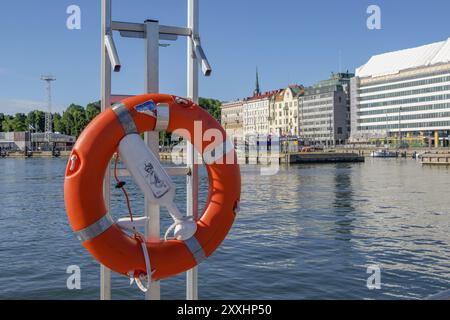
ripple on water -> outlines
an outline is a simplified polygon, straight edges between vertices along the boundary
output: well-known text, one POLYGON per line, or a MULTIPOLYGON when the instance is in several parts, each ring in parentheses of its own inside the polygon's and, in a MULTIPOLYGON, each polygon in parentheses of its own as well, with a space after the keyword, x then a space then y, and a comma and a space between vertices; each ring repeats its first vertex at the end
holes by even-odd
MULTIPOLYGON (((448 234, 450 223, 448 190, 450 186, 450 169, 430 170, 417 166, 415 162, 377 161, 372 159, 363 164, 305 165, 281 167, 277 176, 260 176, 259 171, 247 166, 242 166, 243 178, 241 210, 229 235, 215 253, 199 267, 200 279, 199 287, 200 297, 208 299, 289 299, 312 298, 383 299, 422 298, 446 289, 450 286, 450 242, 448 234), (376 264, 382 268, 382 290, 367 290, 367 266, 376 264)), ((1 194, 0 223, 0 298, 75 299, 98 299, 99 267, 74 237, 69 227, 64 208, 63 193, 63 176, 66 164, 64 159, 32 159, 24 160, 0 159, 1 194), (76 264, 82 268, 82 291, 66 290, 66 267, 76 264)), ((184 275, 162 281, 162 297, 169 299, 184 299, 184 275)), ((135 288, 129 288, 127 278, 113 275, 113 297, 127 299, 143 298, 135 288)), ((143 212, 143 201, 137 188, 129 180, 128 191, 132 198, 135 212, 143 212)), ((113 189, 114 217, 122 215, 126 210, 121 193, 113 189)), ((178 203, 185 202, 184 179, 176 178, 178 203)), ((204 203, 207 191, 207 179, 203 170, 201 174, 200 203, 204 203)), ((170 223, 163 212, 163 229, 170 223)))

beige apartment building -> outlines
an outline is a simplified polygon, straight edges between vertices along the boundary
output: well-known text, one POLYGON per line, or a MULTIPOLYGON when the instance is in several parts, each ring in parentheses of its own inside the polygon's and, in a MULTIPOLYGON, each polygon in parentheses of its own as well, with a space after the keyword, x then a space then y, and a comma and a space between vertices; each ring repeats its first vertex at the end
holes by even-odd
POLYGON ((235 144, 239 141, 242 141, 244 136, 243 127, 243 101, 239 100, 223 103, 222 106, 221 119, 221 123, 227 134, 232 140, 235 144))
POLYGON ((270 134, 276 134, 280 136, 298 136, 299 132, 298 119, 299 112, 298 103, 298 99, 303 93, 303 86, 291 85, 272 97, 269 104, 269 130, 270 134))

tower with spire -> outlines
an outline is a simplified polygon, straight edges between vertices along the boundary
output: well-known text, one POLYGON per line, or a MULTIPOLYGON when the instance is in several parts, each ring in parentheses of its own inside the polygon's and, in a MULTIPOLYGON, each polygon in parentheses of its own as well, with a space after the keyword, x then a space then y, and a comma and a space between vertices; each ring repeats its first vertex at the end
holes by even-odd
POLYGON ((258 68, 256 68, 256 86, 254 92, 254 96, 260 95, 261 91, 260 93, 259 77, 258 68))

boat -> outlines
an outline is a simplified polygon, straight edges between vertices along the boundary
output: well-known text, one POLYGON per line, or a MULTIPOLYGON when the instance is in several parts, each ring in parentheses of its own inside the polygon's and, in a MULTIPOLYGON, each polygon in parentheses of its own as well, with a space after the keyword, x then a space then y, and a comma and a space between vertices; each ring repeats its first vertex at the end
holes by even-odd
POLYGON ((399 155, 399 153, 394 151, 391 151, 383 149, 381 150, 379 150, 371 152, 371 157, 382 158, 397 158, 399 155))

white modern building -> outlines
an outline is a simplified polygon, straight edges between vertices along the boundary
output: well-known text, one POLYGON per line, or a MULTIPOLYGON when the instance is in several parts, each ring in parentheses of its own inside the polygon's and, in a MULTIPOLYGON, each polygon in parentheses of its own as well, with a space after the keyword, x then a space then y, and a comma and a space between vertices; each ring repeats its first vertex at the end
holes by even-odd
POLYGON ((226 132, 228 136, 232 138, 235 144, 239 141, 242 141, 244 136, 243 131, 243 107, 244 103, 240 100, 228 102, 222 104, 221 113, 221 123, 226 132))
POLYGON ((303 92, 303 87, 296 85, 291 85, 272 97, 269 104, 269 132, 272 134, 276 134, 279 136, 298 136, 299 132, 298 121, 298 98, 303 92))
POLYGON ((447 146, 450 132, 450 37, 448 40, 408 49, 373 56, 367 63, 356 70, 356 77, 351 80, 351 142, 360 143, 387 141, 398 144, 447 146))
POLYGON ((350 81, 354 74, 348 73, 333 73, 329 79, 321 81, 311 87, 305 88, 304 93, 299 98, 299 120, 300 138, 306 145, 321 145, 332 146, 346 143, 350 134, 350 81))

